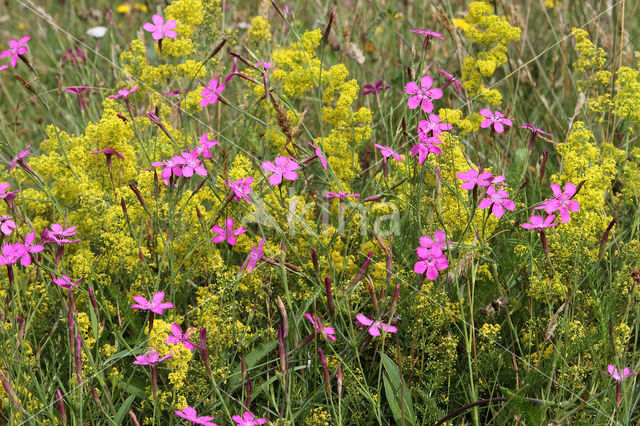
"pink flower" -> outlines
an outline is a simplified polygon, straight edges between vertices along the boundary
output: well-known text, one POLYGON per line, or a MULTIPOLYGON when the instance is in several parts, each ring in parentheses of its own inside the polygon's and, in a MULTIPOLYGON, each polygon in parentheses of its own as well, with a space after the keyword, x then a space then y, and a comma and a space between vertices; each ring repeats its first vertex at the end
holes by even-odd
POLYGON ((621 372, 613 365, 608 365, 607 372, 602 371, 604 374, 613 378, 619 383, 623 381, 636 374, 638 372, 631 371, 630 367, 625 367, 621 372))
POLYGON ((6 65, 0 65, 0 71, 4 71, 4 70, 8 69, 8 66, 6 65))
POLYGON ((184 152, 180 154, 183 160, 182 172, 182 176, 186 178, 192 177, 195 173, 201 176, 207 176, 207 171, 202 165, 202 161, 198 158, 199 154, 198 148, 190 152, 184 152))
POLYGON ((207 132, 201 136, 200 141, 200 145, 198 149, 200 154, 205 158, 212 158, 212 155, 210 149, 217 145, 218 141, 214 139, 209 139, 207 132))
POLYGON ((347 197, 351 197, 355 198, 360 197, 360 194, 349 194, 343 191, 341 191, 337 193, 333 192, 328 192, 327 191, 326 198, 339 198, 343 200, 347 197))
POLYGON ((368 327, 368 333, 372 336, 380 336, 382 333, 382 331, 386 331, 388 333, 396 333, 398 329, 394 326, 389 325, 378 320, 374 321, 365 316, 361 312, 355 316, 357 320, 355 324, 357 326, 364 327, 368 327))
POLYGON ((110 95, 109 98, 114 99, 124 99, 128 98, 129 95, 137 91, 138 89, 139 88, 135 87, 131 89, 126 88, 118 90, 117 94, 115 95, 110 95))
POLYGON ((51 225, 51 230, 45 228, 42 233, 41 239, 44 244, 49 242, 57 244, 58 246, 62 246, 68 244, 76 243, 80 241, 80 239, 75 240, 71 240, 67 238, 76 234, 76 226, 69 227, 65 231, 61 224, 55 223, 51 225))
POLYGON ((550 136, 552 136, 551 134, 546 132, 539 128, 538 128, 531 124, 525 124, 518 127, 530 130, 534 134, 542 134, 550 136))
POLYGON ((371 94, 377 94, 385 90, 388 90, 391 86, 388 84, 384 84, 382 80, 379 80, 372 84, 367 84, 363 85, 363 89, 361 93, 363 96, 371 94))
POLYGON ((74 282, 68 276, 64 275, 60 276, 62 277, 57 278, 53 278, 53 282, 60 287, 69 290, 74 287, 78 287, 78 283, 84 278, 81 278, 74 282))
POLYGON ((441 230, 436 230, 433 239, 428 236, 421 236, 419 240, 420 245, 417 249, 417 253, 418 257, 422 259, 427 258, 431 255, 427 251, 430 250, 434 247, 438 247, 442 250, 446 249, 452 242, 446 239, 445 231, 441 230))
POLYGON ((10 187, 10 183, 0 183, 0 198, 5 200, 10 209, 11 207, 12 209, 13 201, 16 197, 16 194, 20 192, 19 190, 6 192, 10 187))
POLYGON ((398 161, 398 162, 402 162, 403 161, 403 157, 395 152, 393 149, 387 146, 383 146, 378 144, 373 144, 376 148, 380 149, 382 155, 385 161, 390 157, 392 157, 398 161))
POLYGON ((185 163, 185 159, 180 156, 176 155, 173 158, 164 162, 153 162, 151 165, 155 167, 164 166, 163 170, 161 172, 161 177, 165 182, 167 186, 169 181, 172 175, 179 177, 183 175, 182 171, 182 167, 185 163))
POLYGON ((417 250, 418 261, 414 266, 414 272, 418 274, 422 274, 426 272, 428 278, 433 281, 438 278, 438 270, 445 270, 448 266, 448 261, 446 255, 442 253, 442 248, 438 245, 434 245, 429 249, 422 247, 418 247, 417 250))
POLYGON ((425 141, 421 141, 417 144, 412 147, 411 151, 411 155, 414 156, 418 155, 419 164, 422 164, 427 157, 429 153, 438 154, 438 155, 443 153, 438 145, 442 143, 438 137, 430 137, 425 141))
POLYGON ((491 180, 493 176, 492 173, 488 172, 479 173, 479 170, 471 169, 466 172, 461 172, 457 174, 458 179, 465 181, 462 185, 463 190, 470 190, 474 189, 476 185, 481 186, 489 186, 492 182, 491 180))
POLYGON ((494 186, 490 186, 487 190, 486 194, 488 197, 484 198, 480 203, 478 207, 480 209, 484 209, 492 206, 492 212, 496 218, 501 218, 504 214, 504 208, 511 211, 515 210, 515 204, 512 200, 506 199, 509 195, 506 191, 499 189, 496 191, 494 186))
POLYGON ((171 325, 171 332, 168 336, 164 343, 169 344, 182 344, 187 350, 194 351, 195 345, 189 341, 190 335, 190 331, 194 329, 192 327, 186 330, 183 335, 181 328, 176 322, 171 325))
POLYGON ((531 215, 530 218, 530 223, 521 224, 521 227, 527 229, 537 229, 539 230, 550 227, 554 227, 558 224, 553 222, 555 219, 556 215, 550 215, 545 218, 540 215, 531 215))
POLYGON ((81 111, 88 109, 88 103, 85 98, 85 94, 90 92, 92 88, 87 85, 81 85, 79 86, 70 86, 63 89, 66 92, 71 93, 77 95, 78 104, 81 111))
POLYGON ((10 173, 14 168, 16 164, 17 164, 22 166, 24 163, 23 159, 29 154, 30 145, 28 145, 26 149, 20 152, 17 156, 13 158, 10 164, 10 166, 8 170, 10 173))
POLYGON ((437 38, 443 40, 444 40, 444 36, 441 34, 431 30, 425 29, 413 29, 409 31, 412 33, 420 34, 425 36, 425 39, 423 43, 423 50, 424 52, 427 48, 429 43, 432 38, 437 38))
POLYGON ((308 142, 309 145, 314 148, 316 157, 318 157, 321 163, 322 166, 326 171, 327 167, 327 161, 325 157, 319 147, 310 142, 308 142))
POLYGON ((564 193, 558 184, 552 184, 550 185, 555 198, 547 200, 544 205, 544 209, 548 215, 549 214, 559 210, 562 223, 567 223, 570 219, 570 212, 578 212, 580 207, 579 202, 571 199, 577 192, 575 185, 571 182, 567 182, 564 187, 564 193))
POLYGON ((12 67, 16 68, 18 58, 28 52, 28 48, 25 44, 30 40, 30 36, 23 36, 20 40, 14 39, 9 41, 9 49, 4 51, 0 53, 0 58, 3 58, 11 56, 10 62, 12 67))
POLYGON ((245 411, 242 416, 235 415, 231 418, 236 422, 237 426, 256 426, 261 425, 266 423, 268 420, 261 418, 256 419, 256 416, 252 413, 248 411, 245 411))
POLYGON ((1 215, 0 218, 0 231, 5 235, 9 235, 16 229, 16 225, 14 221, 12 220, 12 216, 5 215, 1 215))
POLYGON ((271 65, 270 63, 265 61, 259 60, 258 62, 254 63, 254 66, 261 68, 266 71, 267 70, 271 69, 271 65))
POLYGON ((21 264, 26 267, 30 265, 32 260, 30 255, 36 253, 40 252, 45 249, 42 245, 38 244, 34 244, 36 235, 34 232, 30 232, 25 238, 23 247, 25 251, 21 258, 21 264))
POLYGON ((410 109, 416 109, 420 104, 424 113, 429 113, 433 111, 433 106, 432 99, 440 99, 442 96, 442 91, 438 88, 430 89, 433 84, 433 79, 429 76, 423 76, 420 81, 421 85, 420 87, 414 82, 409 82, 405 87, 405 92, 410 95, 415 95, 408 98, 408 105, 410 109))
POLYGON ((157 314, 161 315, 165 309, 169 309, 174 307, 173 303, 167 302, 162 302, 166 294, 162 291, 158 291, 153 297, 151 301, 147 301, 142 295, 133 296, 133 298, 137 303, 130 306, 133 309, 149 310, 157 314))
POLYGON ((215 104, 217 101, 219 96, 225 88, 225 84, 220 84, 217 78, 212 78, 209 82, 207 86, 202 90, 201 94, 202 98, 200 104, 201 107, 203 108, 210 104, 215 104))
POLYGON ((35 238, 35 233, 29 233, 25 238, 24 243, 20 242, 5 244, 2 248, 2 254, 0 257, 0 265, 11 265, 16 264, 20 259, 20 264, 25 267, 30 266, 32 261, 31 256, 32 253, 38 253, 45 248, 41 245, 33 245, 35 238))
POLYGON ((214 417, 208 416, 204 416, 198 417, 197 413, 195 409, 189 406, 188 406, 179 411, 177 409, 175 412, 176 415, 189 421, 194 424, 198 424, 206 426, 218 426, 214 423, 210 421, 215 419, 214 417))
POLYGON ((212 226, 211 231, 216 233, 219 235, 214 236, 211 241, 214 243, 222 242, 226 240, 232 246, 236 245, 237 241, 236 237, 247 232, 247 231, 244 227, 240 227, 236 229, 233 229, 234 223, 234 218, 227 218, 225 222, 225 228, 218 225, 212 226))
POLYGON ((321 319, 315 314, 313 316, 307 312, 303 316, 311 322, 315 331, 320 334, 328 338, 333 341, 336 341, 335 333, 335 329, 333 327, 323 326, 321 319))
POLYGON ((249 200, 248 195, 252 192, 251 183, 253 183, 254 179, 253 177, 248 177, 246 178, 241 178, 235 181, 228 180, 227 185, 231 188, 235 195, 235 200, 238 201, 243 198, 247 203, 251 203, 250 198, 249 200))
POLYGON ((299 169, 300 167, 299 163, 294 158, 288 157, 275 157, 275 164, 269 161, 263 162, 261 166, 265 171, 274 173, 269 178, 269 182, 272 186, 276 186, 282 183, 283 176, 286 180, 294 181, 298 178, 298 174, 294 171, 299 169))
POLYGON ((152 17, 153 24, 148 22, 143 25, 143 29, 148 32, 152 32, 152 38, 155 40, 160 40, 165 37, 170 38, 176 38, 178 33, 174 30, 177 26, 177 22, 172 19, 164 23, 164 19, 162 15, 154 14, 152 17))
POLYGON ((246 269, 249 273, 252 273, 258 261, 264 256, 263 247, 265 240, 266 239, 262 238, 258 246, 259 247, 253 246, 249 254, 246 269))
POLYGON ((434 114, 430 114, 427 120, 421 120, 418 125, 418 130, 419 138, 422 142, 429 139, 429 132, 431 132, 432 136, 436 136, 440 135, 443 131, 447 131, 452 129, 452 125, 449 123, 441 123, 439 116, 434 114))
POLYGON ((99 154, 101 153, 106 155, 108 159, 112 156, 115 155, 122 160, 125 158, 123 154, 111 148, 105 148, 104 150, 94 151, 90 153, 93 154, 99 154))
POLYGON ((233 77, 240 74, 237 70, 238 58, 239 57, 235 56, 233 58, 233 63, 232 68, 230 73, 225 77, 224 82, 227 83, 232 80, 233 77))
POLYGON ((160 358, 159 352, 152 352, 147 354, 136 356, 136 361, 133 362, 133 364, 138 365, 154 365, 167 359, 173 357, 173 352, 165 356, 160 358))
POLYGON ((443 70, 438 70, 439 73, 443 75, 447 78, 447 82, 445 84, 442 88, 442 90, 446 89, 449 85, 453 85, 455 89, 460 96, 462 95, 463 84, 457 80, 455 76, 443 70))
POLYGON ((509 126, 513 125, 512 121, 506 118, 503 114, 498 111, 492 112, 487 109, 482 109, 479 114, 487 118, 481 122, 481 128, 487 128, 493 125, 494 130, 498 133, 504 133, 504 125, 509 126))

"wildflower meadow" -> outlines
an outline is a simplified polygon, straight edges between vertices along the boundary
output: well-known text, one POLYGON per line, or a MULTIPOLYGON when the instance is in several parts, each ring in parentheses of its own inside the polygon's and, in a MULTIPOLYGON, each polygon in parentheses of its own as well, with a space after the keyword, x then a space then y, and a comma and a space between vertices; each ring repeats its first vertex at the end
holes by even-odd
POLYGON ((640 138, 640 0, 339 0, 7 0, 0 3, 0 313, 0 425, 479 425, 640 424, 640 353, 640 138))

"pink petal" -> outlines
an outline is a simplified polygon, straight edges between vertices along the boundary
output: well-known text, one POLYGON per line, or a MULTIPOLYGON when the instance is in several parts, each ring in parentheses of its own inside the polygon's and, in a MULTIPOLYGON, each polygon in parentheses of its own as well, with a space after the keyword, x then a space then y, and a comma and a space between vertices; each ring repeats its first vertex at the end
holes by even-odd
POLYGON ((420 81, 421 88, 422 90, 426 90, 430 89, 433 84, 433 78, 427 75, 428 76, 423 76, 420 81))
POLYGON ((411 109, 417 109, 417 108, 422 100, 422 97, 420 96, 413 96, 408 99, 408 107, 411 109))
POLYGON ((409 82, 405 87, 405 91, 407 94, 411 94, 414 95, 419 93, 420 92, 420 88, 418 86, 415 82, 409 82))

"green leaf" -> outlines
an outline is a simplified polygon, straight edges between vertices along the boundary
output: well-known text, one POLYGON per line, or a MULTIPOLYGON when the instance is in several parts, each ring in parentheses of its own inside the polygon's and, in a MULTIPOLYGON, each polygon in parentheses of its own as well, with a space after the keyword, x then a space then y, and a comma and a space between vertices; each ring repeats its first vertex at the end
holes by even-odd
POLYGON ((383 379, 386 397, 394 417, 397 424, 402 424, 402 408, 404 405, 404 424, 415 424, 415 414, 413 408, 410 390, 402 379, 400 371, 395 362, 385 354, 380 354, 384 368, 383 379))
POLYGON ((135 395, 130 395, 124 402, 121 406, 116 414, 113 419, 113 422, 117 425, 125 423, 123 421, 128 411, 130 406, 134 400, 135 399, 135 395))
MULTIPOLYGON (((274 340, 266 344, 261 347, 256 349, 245 356, 245 360, 248 371, 257 364, 257 362, 270 352, 274 350, 278 343, 278 342, 274 340)), ((229 378, 229 389, 235 389, 241 385, 241 364, 240 362, 236 368, 235 367, 233 374, 229 378)))

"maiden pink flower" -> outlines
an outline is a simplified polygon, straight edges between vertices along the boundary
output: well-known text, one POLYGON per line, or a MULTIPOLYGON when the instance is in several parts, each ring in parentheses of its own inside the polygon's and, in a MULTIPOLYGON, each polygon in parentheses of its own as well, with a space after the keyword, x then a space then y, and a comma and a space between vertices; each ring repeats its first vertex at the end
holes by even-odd
POLYGON ((185 159, 180 156, 176 155, 171 159, 163 162, 153 162, 152 165, 154 167, 164 166, 161 172, 161 177, 165 182, 167 186, 169 181, 172 175, 179 177, 183 175, 182 171, 182 167, 185 163, 185 159))
POLYGON ((23 246, 25 252, 24 253, 21 258, 21 264, 26 267, 30 265, 32 260, 31 258, 31 254, 39 253, 45 249, 41 244, 34 244, 36 235, 34 232, 30 232, 25 238, 23 246))
POLYGON ((521 224, 521 227, 526 229, 535 230, 533 229, 539 230, 550 227, 554 227, 558 224, 553 222, 555 219, 556 215, 550 215, 545 218, 540 215, 531 215, 530 218, 530 223, 521 224))
POLYGON ((458 179, 463 180, 462 187, 465 190, 472 190, 477 186, 475 185, 488 187, 491 183, 492 173, 488 172, 479 173, 479 171, 475 169, 471 169, 465 172, 461 172, 457 174, 458 179))
POLYGON ((63 276, 57 278, 53 278, 53 282, 60 287, 69 290, 74 287, 78 287, 78 283, 82 281, 84 279, 82 278, 78 279, 77 281, 72 281, 71 278, 65 275, 61 275, 63 276))
POLYGON ((13 191, 7 191, 10 187, 10 183, 0 183, 0 198, 5 200, 5 201, 7 205, 12 211, 14 207, 14 201, 16 197, 16 194, 20 192, 19 190, 13 191))
POLYGON ((210 149, 217 145, 218 141, 214 139, 210 139, 207 133, 206 133, 201 136, 200 141, 200 145, 198 149, 199 153, 201 154, 203 158, 212 158, 212 155, 210 149))
POLYGON ((268 421, 262 418, 258 418, 252 413, 248 411, 245 411, 242 416, 235 415, 231 418, 235 421, 237 425, 235 426, 256 426, 264 424, 268 421))
POLYGON ((178 410, 174 411, 176 415, 189 421, 194 424, 197 424, 207 426, 218 426, 214 423, 210 421, 215 419, 214 417, 208 416, 198 416, 197 411, 193 408, 188 406, 179 411, 178 410))
POLYGON ((443 70, 438 70, 439 73, 443 75, 447 78, 447 82, 442 86, 442 90, 445 90, 448 86, 453 85, 454 88, 461 97, 462 95, 462 90, 464 87, 462 83, 457 80, 455 76, 443 70))
POLYGON ((202 90, 201 94, 202 98, 200 104, 201 107, 203 108, 210 104, 214 104, 218 101, 219 96, 225 88, 225 84, 219 82, 218 78, 212 78, 209 82, 207 86, 202 90))
POLYGON ((420 245, 417 249, 417 254, 419 258, 426 258, 430 256, 428 251, 437 246, 442 250, 444 250, 453 242, 446 239, 446 233, 442 230, 436 230, 433 238, 426 236, 421 236, 419 240, 420 245))
POLYGON ((139 365, 155 365, 169 358, 173 357, 173 352, 161 358, 158 352, 152 352, 142 355, 136 356, 136 360, 132 364, 139 365))
POLYGON ((20 152, 17 156, 13 158, 10 164, 8 171, 11 172, 14 168, 16 164, 20 165, 21 167, 26 168, 27 167, 23 160, 30 152, 30 145, 28 145, 26 149, 20 152))
POLYGON ((5 215, 1 215, 0 218, 0 231, 5 235, 9 235, 16 229, 16 225, 14 221, 12 220, 12 216, 5 215))
POLYGON ((615 365, 608 365, 606 373, 603 371, 604 374, 613 378, 618 382, 621 382, 636 374, 637 372, 632 371, 629 367, 625 367, 625 368, 619 371, 615 365))
POLYGON ((198 158, 199 154, 198 148, 190 152, 184 152, 180 154, 183 160, 182 171, 182 176, 186 178, 192 177, 194 173, 203 176, 207 176, 207 171, 202 165, 202 161, 198 158))
POLYGON ((236 237, 243 234, 247 232, 246 228, 242 227, 237 228, 233 230, 234 223, 234 219, 230 217, 226 219, 225 224, 225 228, 218 225, 212 226, 211 231, 219 235, 214 236, 211 241, 214 243, 222 242, 226 240, 232 246, 236 245, 237 241, 236 237))
POLYGON ((119 90, 118 90, 117 94, 113 95, 110 95, 109 98, 114 99, 124 99, 128 98, 129 95, 137 91, 138 89, 139 88, 135 87, 131 89, 124 88, 119 90))
POLYGON ((482 109, 479 114, 487 118, 481 122, 481 128, 487 128, 493 125, 493 129, 498 133, 504 133, 504 126, 511 126, 513 125, 512 121, 506 118, 503 114, 498 111, 492 112, 487 109, 482 109))
POLYGON ((64 91, 70 93, 75 94, 77 97, 79 107, 81 111, 88 109, 88 102, 85 98, 87 94, 91 91, 91 87, 87 85, 81 85, 79 86, 71 86, 64 88, 64 91))
POLYGON ((51 242, 56 244, 59 246, 75 243, 80 241, 80 239, 75 240, 71 240, 67 238, 76 234, 77 226, 72 226, 66 229, 63 228, 61 224, 55 223, 51 225, 50 230, 45 228, 42 233, 42 237, 41 238, 43 243, 51 242))
POLYGON ((252 273, 258 261, 262 258, 264 254, 263 247, 265 240, 266 239, 262 238, 258 246, 253 246, 249 254, 246 268, 247 272, 252 273))
POLYGON ((173 19, 169 20, 165 23, 162 15, 154 14, 152 17, 152 23, 146 22, 148 23, 143 24, 143 29, 148 32, 152 33, 152 38, 155 40, 160 40, 165 37, 170 38, 176 38, 178 33, 174 30, 177 26, 177 22, 173 19))
POLYGON ((534 135, 537 134, 543 134, 548 136, 552 136, 551 134, 546 132, 541 129, 536 127, 536 126, 526 123, 528 124, 526 124, 519 126, 519 128, 523 128, 531 131, 534 135))
POLYGON ((14 39, 9 41, 9 49, 5 50, 0 53, 0 58, 11 57, 10 62, 12 67, 16 68, 18 58, 24 55, 28 52, 28 48, 25 44, 30 40, 30 36, 23 36, 20 40, 14 39))
POLYGON ((411 150, 411 155, 414 156, 418 155, 418 159, 419 165, 423 163, 430 153, 437 154, 442 154, 442 150, 438 145, 442 143, 438 137, 429 137, 427 140, 418 142, 418 144, 414 145, 411 150))
POLYGON ((104 150, 94 151, 90 153, 93 154, 98 154, 102 153, 103 154, 107 157, 107 161, 109 161, 110 157, 114 155, 122 160, 125 158, 123 154, 111 148, 105 148, 104 150))
POLYGON ((382 155, 385 161, 390 157, 392 157, 398 161, 398 162, 402 162, 403 161, 403 157, 395 152, 391 147, 379 145, 380 144, 373 144, 376 148, 380 149, 382 155))
POLYGON ((379 80, 372 84, 365 84, 363 85, 363 89, 361 93, 361 95, 365 96, 371 94, 375 94, 373 95, 380 93, 385 90, 388 90, 391 86, 388 84, 384 84, 382 80, 379 80))
POLYGON ((413 29, 409 30, 411 33, 420 34, 425 36, 425 39, 423 43, 423 50, 424 52, 427 48, 429 43, 432 38, 436 38, 439 39, 444 40, 444 36, 443 35, 432 30, 426 29, 413 29))
POLYGON ((193 343, 189 341, 190 336, 190 332, 195 328, 188 328, 183 334, 181 328, 176 322, 171 325, 171 334, 168 335, 164 343, 169 344, 182 344, 187 350, 193 351, 195 347, 193 343))
POLYGON ((153 297, 151 301, 147 301, 142 295, 133 296, 133 299, 138 303, 131 305, 132 310, 133 309, 149 310, 152 312, 161 315, 165 309, 169 309, 175 306, 170 302, 162 302, 166 294, 162 291, 158 291, 153 297))
POLYGON ((442 91, 438 88, 430 89, 433 84, 433 79, 429 76, 423 76, 420 81, 421 86, 420 87, 414 82, 409 82, 405 87, 405 92, 410 95, 415 95, 408 98, 408 105, 410 109, 416 109, 420 104, 424 113, 431 113, 433 110, 433 105, 432 100, 442 98, 442 91))
POLYGON ((286 180, 294 181, 298 178, 298 174, 294 171, 299 169, 300 165, 294 158, 288 157, 275 157, 275 164, 269 161, 263 162, 261 166, 265 171, 274 173, 269 178, 269 182, 272 186, 276 186, 282 183, 283 176, 286 180))
POLYGON ((486 194, 488 197, 484 198, 480 203, 478 207, 480 209, 484 209, 492 206, 492 212, 496 218, 501 218, 504 214, 504 208, 511 211, 515 210, 515 204, 512 200, 506 199, 509 195, 507 192, 501 189, 496 190, 494 186, 490 186, 487 190, 486 194))
POLYGON ((315 149, 315 156, 320 160, 322 167, 326 170, 328 165, 325 157, 319 147, 310 142, 308 144, 315 149))
POLYGON ((438 278, 438 270, 444 270, 449 266, 446 255, 442 251, 441 245, 433 245, 430 249, 425 247, 418 247, 417 250, 418 261, 414 264, 414 272, 418 274, 422 274, 426 272, 426 276, 433 281, 438 278))
POLYGON ((423 120, 419 121, 418 128, 419 139, 422 141, 428 140, 430 131, 432 136, 436 136, 440 135, 443 131, 447 131, 452 129, 452 125, 449 123, 442 123, 439 116, 434 114, 430 114, 427 120, 423 120))
POLYGON ((22 257, 25 253, 24 245, 20 241, 15 243, 8 243, 3 245, 1 250, 2 254, 0 257, 0 265, 12 265, 17 263, 22 257))
POLYGON ((252 177, 248 177, 246 178, 241 178, 235 181, 228 180, 227 184, 234 193, 236 202, 243 198, 247 203, 252 203, 248 197, 248 196, 252 191, 251 185, 255 179, 252 177))
POLYGON ((361 312, 355 316, 357 320, 355 324, 357 326, 364 327, 368 327, 368 333, 372 336, 380 336, 382 333, 382 331, 386 331, 388 333, 396 333, 398 329, 394 326, 389 325, 378 320, 374 321, 365 316, 361 312))
POLYGON ((311 322, 315 331, 320 334, 328 338, 333 341, 337 340, 335 336, 335 329, 332 327, 324 326, 320 318, 316 314, 312 315, 308 313, 304 313, 304 317, 311 322))
POLYGON ((570 219, 570 212, 578 212, 580 207, 579 202, 570 199, 576 194, 577 190, 575 186, 572 182, 567 182, 564 187, 564 193, 558 184, 552 184, 550 185, 555 198, 547 200, 544 205, 544 208, 547 214, 549 214, 559 210, 562 223, 567 223, 570 219))
POLYGON ((330 199, 331 198, 338 198, 342 200, 343 200, 347 197, 351 197, 355 198, 360 197, 360 194, 349 194, 343 191, 341 191, 337 193, 333 192, 327 192, 326 197, 326 198, 330 199))

